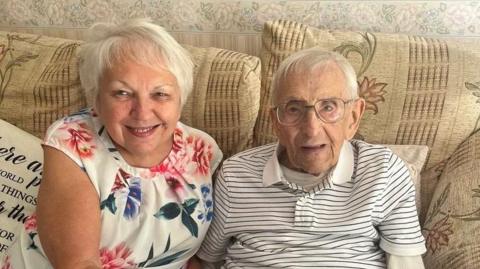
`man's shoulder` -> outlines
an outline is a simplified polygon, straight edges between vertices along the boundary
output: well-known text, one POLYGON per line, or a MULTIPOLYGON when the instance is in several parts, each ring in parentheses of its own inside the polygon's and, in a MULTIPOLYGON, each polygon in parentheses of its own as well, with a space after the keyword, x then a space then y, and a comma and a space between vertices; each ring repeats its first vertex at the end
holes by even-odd
POLYGON ((266 163, 272 156, 277 146, 277 143, 273 143, 260 146, 245 150, 234 155, 225 160, 224 165, 236 165, 234 166, 243 165, 260 167, 264 167, 266 163))
POLYGON ((374 144, 366 142, 361 140, 356 140, 354 139, 350 141, 350 142, 353 148, 354 153, 358 159, 359 158, 360 158, 373 155, 380 155, 384 157, 388 158, 393 154, 392 150, 385 146, 386 145, 378 144, 374 144))

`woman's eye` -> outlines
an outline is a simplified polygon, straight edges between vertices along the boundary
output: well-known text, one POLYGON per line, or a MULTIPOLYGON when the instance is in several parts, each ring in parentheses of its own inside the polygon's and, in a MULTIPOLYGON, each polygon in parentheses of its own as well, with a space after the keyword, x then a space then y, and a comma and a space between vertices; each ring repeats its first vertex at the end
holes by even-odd
POLYGON ((158 92, 156 92, 152 95, 157 98, 161 98, 163 99, 168 97, 169 96, 166 92, 160 91, 158 92))
POLYGON ((125 97, 130 95, 130 93, 126 91, 122 90, 118 90, 116 91, 115 91, 114 95, 120 97, 125 97))

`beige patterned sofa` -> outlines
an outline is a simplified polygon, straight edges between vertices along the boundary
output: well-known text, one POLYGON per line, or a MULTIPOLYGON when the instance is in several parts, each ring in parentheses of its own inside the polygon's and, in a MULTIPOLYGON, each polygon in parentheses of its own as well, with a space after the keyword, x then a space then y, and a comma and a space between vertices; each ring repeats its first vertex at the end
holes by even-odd
MULTIPOLYGON (((182 121, 210 133, 217 141, 227 157, 244 149, 274 141, 268 115, 271 78, 282 59, 300 49, 316 46, 343 53, 357 69, 361 96, 367 100, 367 111, 359 129, 358 138, 374 143, 393 145, 406 158, 417 178, 418 206, 428 250, 424 258, 427 268, 480 268, 480 135, 477 131, 480 126, 480 39, 442 39, 396 34, 323 30, 293 21, 277 20, 266 23, 261 35, 262 45, 260 57, 224 49, 186 46, 195 61, 195 86, 182 114, 182 121), (420 150, 415 145, 428 146, 428 151, 420 150)), ((0 249, 11 242, 7 228, 14 226, 7 203, 1 203, 3 199, 12 204, 22 204, 25 212, 31 211, 35 203, 26 203, 26 195, 35 196, 37 184, 32 184, 26 177, 40 176, 42 172, 13 180, 6 175, 17 153, 41 160, 41 152, 24 141, 28 139, 38 144, 34 136, 41 138, 48 125, 53 121, 88 105, 86 95, 79 84, 76 51, 83 41, 11 32, 0 32, 0 116, 6 123, 0 124, 0 183, 19 190, 8 194, 0 188, 0 249)), ((31 161, 24 170, 16 173, 33 172, 31 161)))

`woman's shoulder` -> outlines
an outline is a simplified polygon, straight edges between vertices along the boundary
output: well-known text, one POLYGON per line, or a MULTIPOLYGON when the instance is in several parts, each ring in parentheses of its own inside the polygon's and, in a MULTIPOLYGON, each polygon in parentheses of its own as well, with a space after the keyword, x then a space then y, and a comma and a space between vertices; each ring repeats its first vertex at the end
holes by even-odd
POLYGON ((207 143, 217 145, 217 144, 214 138, 210 135, 204 131, 201 130, 187 125, 181 122, 178 122, 176 128, 176 135, 181 134, 181 136, 185 139, 191 139, 193 138, 200 139, 207 143))
POLYGON ((207 133, 203 131, 186 125, 178 121, 174 135, 174 147, 188 147, 192 148, 196 152, 202 152, 207 155, 208 155, 212 162, 212 168, 215 169, 223 158, 223 154, 219 146, 213 137, 207 133))
POLYGON ((44 137, 44 143, 48 144, 48 142, 53 140, 65 138, 66 136, 70 137, 73 136, 77 137, 82 137, 90 140, 94 137, 96 133, 95 126, 95 121, 93 113, 91 109, 84 109, 72 114, 59 119, 51 124, 49 128, 48 128, 44 137))

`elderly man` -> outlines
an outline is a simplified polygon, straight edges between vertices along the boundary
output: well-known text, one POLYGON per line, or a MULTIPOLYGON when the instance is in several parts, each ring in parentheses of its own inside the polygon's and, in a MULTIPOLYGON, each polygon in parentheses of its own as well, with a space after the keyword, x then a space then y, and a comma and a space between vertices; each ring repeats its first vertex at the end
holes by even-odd
POLYGON ((425 243, 420 230, 415 204, 415 190, 405 163, 387 148, 352 139, 356 131, 365 108, 365 101, 358 96, 356 76, 352 67, 342 55, 313 48, 298 52, 287 58, 280 66, 273 79, 271 116, 278 143, 251 149, 236 155, 225 161, 216 182, 214 220, 198 254, 202 260, 210 262, 224 261, 222 268, 424 268, 420 254, 425 252, 425 243))

